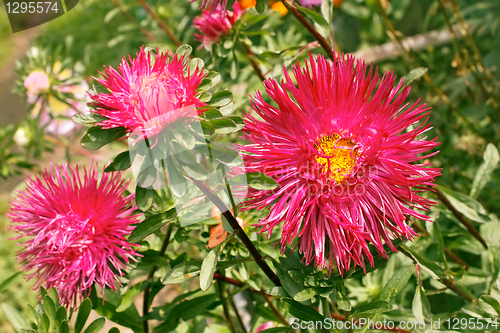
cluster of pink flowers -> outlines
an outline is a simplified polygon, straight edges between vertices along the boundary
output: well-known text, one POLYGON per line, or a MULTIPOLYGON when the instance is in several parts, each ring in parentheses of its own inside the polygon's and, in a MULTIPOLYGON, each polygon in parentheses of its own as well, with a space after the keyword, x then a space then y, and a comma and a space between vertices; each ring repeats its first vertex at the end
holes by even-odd
POLYGON ((135 251, 124 237, 134 228, 130 225, 138 222, 138 216, 131 214, 135 208, 133 203, 134 195, 123 196, 128 184, 121 179, 121 173, 99 173, 96 165, 92 165, 88 170, 84 168, 82 177, 78 169, 73 169, 68 164, 63 164, 41 174, 41 178, 28 178, 26 190, 17 192, 17 196, 11 203, 11 209, 8 215, 15 224, 14 228, 20 235, 16 238, 27 237, 21 244, 23 249, 18 256, 23 265, 23 270, 30 272, 28 279, 34 278, 36 282, 34 288, 38 289, 42 284, 47 288, 56 287, 61 301, 66 306, 76 306, 84 293, 88 294, 93 283, 116 290, 115 283, 125 265, 137 255, 135 251))
POLYGON ((438 170, 416 162, 435 154, 420 156, 438 145, 436 139, 428 140, 417 138, 431 128, 425 121, 411 130, 404 130, 426 118, 430 110, 416 103, 408 108, 404 103, 410 91, 410 86, 403 87, 404 79, 395 86, 396 78, 392 73, 384 73, 381 79, 361 61, 357 61, 352 57, 337 56, 332 63, 320 56, 316 59, 312 55, 303 68, 298 63, 292 66, 296 82, 285 69, 285 80, 280 84, 273 79, 265 81, 266 92, 275 104, 266 103, 259 91, 253 99, 253 107, 262 120, 250 116, 245 127, 245 140, 251 143, 240 148, 247 152, 246 167, 249 172, 263 172, 277 181, 279 188, 273 192, 250 189, 246 208, 262 209, 271 205, 269 214, 257 225, 269 235, 282 221, 281 234, 282 251, 297 237, 299 251, 304 254, 306 263, 325 268, 328 263, 331 272, 334 262, 341 274, 357 265, 365 268, 365 259, 373 266, 373 256, 368 249, 368 242, 372 243, 380 256, 387 258, 384 243, 395 251, 392 240, 396 238, 412 239, 416 234, 405 222, 408 215, 427 221, 429 218, 416 210, 427 210, 433 202, 419 195, 440 174, 438 170))

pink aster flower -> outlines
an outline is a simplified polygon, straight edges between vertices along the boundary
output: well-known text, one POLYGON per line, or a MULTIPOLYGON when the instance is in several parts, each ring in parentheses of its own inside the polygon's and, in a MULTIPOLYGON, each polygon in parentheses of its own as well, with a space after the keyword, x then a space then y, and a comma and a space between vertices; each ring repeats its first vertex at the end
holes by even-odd
POLYGON ((419 161, 437 153, 421 155, 440 144, 435 139, 429 140, 421 136, 431 128, 427 121, 430 110, 422 104, 404 104, 411 88, 402 81, 395 85, 396 78, 391 71, 379 78, 378 69, 368 68, 362 61, 338 55, 332 63, 320 56, 316 59, 312 56, 301 69, 298 63, 292 67, 296 82, 285 69, 285 80, 280 84, 272 79, 265 81, 266 92, 275 103, 269 105, 258 91, 253 99, 253 107, 262 120, 249 116, 245 129, 245 138, 250 144, 241 147, 247 154, 245 159, 247 172, 263 172, 277 181, 279 187, 272 191, 261 191, 250 189, 246 208, 262 209, 271 204, 269 214, 256 225, 269 234, 282 222, 281 233, 282 254, 294 238, 298 238, 299 252, 304 254, 305 263, 325 268, 328 262, 330 273, 335 262, 340 274, 358 265, 365 269, 365 259, 373 266, 374 261, 367 242, 373 243, 380 257, 388 258, 383 246, 387 244, 392 251, 397 251, 391 241, 396 238, 412 239, 416 234, 405 222, 406 217, 412 216, 424 220, 430 219, 419 210, 426 210, 435 203, 419 195, 440 175, 439 170, 419 161))
POLYGON ((230 31, 237 20, 239 20, 243 12, 242 8, 238 1, 236 1, 233 6, 233 11, 224 11, 220 5, 216 9, 213 13, 207 10, 203 10, 202 14, 194 19, 193 22, 195 26, 202 34, 194 34, 202 44, 201 46, 206 48, 208 50, 212 44, 217 42, 221 36, 226 35, 230 31))
POLYGON ((276 327, 275 326, 274 322, 270 321, 259 326, 255 331, 255 333, 258 333, 266 330, 272 328, 276 327))
POLYGON ((189 69, 186 57, 174 55, 173 59, 168 60, 168 53, 160 53, 155 56, 141 48, 135 59, 129 57, 130 65, 124 57, 118 71, 110 67, 105 69, 104 79, 95 79, 109 90, 109 93, 100 93, 96 95, 90 95, 95 102, 96 112, 109 119, 100 123, 104 128, 125 127, 129 133, 138 130, 148 137, 157 134, 166 126, 181 118, 191 118, 196 115, 195 109, 206 105, 196 97, 198 87, 206 74, 198 66, 193 72, 189 69))
POLYGON ((91 286, 96 283, 103 288, 107 286, 116 291, 115 283, 122 274, 121 270, 131 260, 135 260, 135 252, 125 238, 134 228, 130 225, 138 222, 137 215, 132 215, 134 195, 123 196, 128 184, 123 181, 120 173, 105 173, 99 174, 97 165, 93 164, 88 170, 84 167, 83 174, 64 163, 54 168, 26 181, 27 187, 25 191, 18 191, 16 197, 11 203, 11 209, 8 215, 14 224, 13 228, 20 234, 17 238, 28 237, 20 244, 23 248, 18 254, 23 270, 29 273, 28 279, 35 278, 34 290, 43 285, 47 288, 56 287, 62 304, 76 306, 83 294, 88 295, 91 286))
POLYGON ((38 95, 48 91, 50 87, 50 82, 49 77, 46 72, 40 71, 34 71, 25 78, 23 84, 29 94, 38 95))

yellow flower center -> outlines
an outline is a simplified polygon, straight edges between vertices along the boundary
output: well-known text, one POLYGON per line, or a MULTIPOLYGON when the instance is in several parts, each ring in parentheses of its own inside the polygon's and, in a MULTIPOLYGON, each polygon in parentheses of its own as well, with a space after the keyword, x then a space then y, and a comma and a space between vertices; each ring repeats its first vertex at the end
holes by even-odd
POLYGON ((335 132, 333 135, 324 135, 319 138, 318 143, 313 146, 318 150, 318 154, 315 157, 316 162, 323 166, 322 172, 327 173, 329 170, 329 178, 336 181, 337 183, 341 183, 345 178, 346 175, 352 172, 356 164, 357 158, 359 155, 358 148, 354 148, 355 144, 351 139, 343 138, 335 132))

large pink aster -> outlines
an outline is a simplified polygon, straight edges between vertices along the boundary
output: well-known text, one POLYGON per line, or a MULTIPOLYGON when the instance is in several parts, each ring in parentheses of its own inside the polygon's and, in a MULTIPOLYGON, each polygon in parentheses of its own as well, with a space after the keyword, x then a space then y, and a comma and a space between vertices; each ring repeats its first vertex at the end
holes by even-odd
POLYGON ((195 108, 206 105, 196 97, 196 90, 205 76, 202 69, 198 67, 192 71, 188 68, 188 62, 185 56, 174 55, 172 60, 168 58, 168 52, 155 55, 142 48, 134 60, 129 56, 130 65, 125 56, 117 71, 111 67, 105 69, 104 79, 95 79, 110 91, 107 93, 100 93, 96 95, 90 95, 93 100, 99 114, 110 119, 100 122, 103 128, 124 127, 130 132, 138 130, 148 137, 158 133, 164 128, 179 119, 193 117, 196 113, 195 108))
POLYGON ((336 56, 333 63, 320 56, 316 59, 312 56, 302 69, 298 63, 292 66, 296 85, 285 69, 285 80, 280 84, 272 79, 265 81, 266 92, 273 101, 273 105, 266 103, 259 91, 253 99, 253 107, 262 120, 248 116, 245 139, 251 144, 241 147, 247 154, 245 159, 248 172, 263 172, 277 181, 280 186, 273 191, 261 191, 250 189, 246 207, 261 209, 271 204, 269 215, 256 225, 269 234, 283 221, 281 241, 283 251, 297 236, 299 251, 304 254, 306 264, 314 263, 324 269, 328 263, 330 273, 335 262, 341 274, 358 264, 365 269, 364 258, 373 266, 373 257, 368 248, 368 242, 372 243, 381 257, 388 258, 383 246, 387 244, 392 251, 397 251, 391 241, 396 238, 412 239, 416 234, 405 222, 406 217, 411 216, 424 220, 430 219, 419 210, 427 210, 434 202, 420 196, 427 186, 433 185, 434 177, 440 175, 439 170, 417 162, 437 153, 421 155, 440 144, 421 135, 431 128, 426 122, 429 109, 422 104, 404 104, 411 88, 402 80, 396 85, 396 78, 392 72, 384 74, 380 80, 377 71, 352 57, 336 56))
POLYGON ((194 26, 199 30, 201 34, 194 34, 206 49, 209 49, 212 44, 217 42, 222 36, 227 34, 232 28, 236 21, 240 19, 243 11, 238 1, 236 1, 233 6, 233 11, 226 11, 219 5, 213 13, 207 10, 203 10, 202 14, 193 20, 194 26))
POLYGON ((95 282, 103 288, 106 286, 116 290, 115 284, 121 271, 130 260, 134 260, 135 252, 125 238, 134 227, 130 225, 138 222, 137 216, 132 214, 134 209, 133 194, 123 197, 128 184, 123 181, 120 173, 99 173, 97 165, 92 165, 88 170, 84 168, 83 174, 67 165, 63 164, 41 174, 40 178, 36 176, 26 181, 27 187, 25 191, 18 191, 16 197, 11 204, 11 210, 8 215, 14 224, 13 228, 19 233, 17 238, 28 237, 22 244, 23 248, 17 255, 23 264, 22 269, 29 273, 28 279, 35 278, 34 290, 42 285, 47 288, 56 287, 62 304, 75 306, 82 297, 90 292, 90 288, 95 282))

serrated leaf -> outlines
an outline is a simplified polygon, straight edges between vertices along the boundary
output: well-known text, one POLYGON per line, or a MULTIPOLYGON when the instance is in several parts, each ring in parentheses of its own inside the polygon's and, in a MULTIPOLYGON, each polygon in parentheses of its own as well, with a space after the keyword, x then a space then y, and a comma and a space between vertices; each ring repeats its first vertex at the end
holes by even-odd
POLYGON ((83 147, 93 150, 96 150, 111 142, 119 139, 126 134, 126 128, 117 128, 103 129, 99 126, 89 128, 87 132, 81 140, 80 142, 83 147))
POLYGON ((75 324, 75 333, 79 333, 82 331, 89 316, 92 308, 92 304, 91 300, 87 298, 80 304, 75 324))
POLYGON ((200 273, 202 262, 200 261, 191 261, 185 262, 179 264, 171 269, 163 279, 162 282, 164 284, 175 284, 183 282, 191 279, 199 275, 200 273))
POLYGON ((152 205, 154 201, 156 193, 154 189, 144 188, 137 185, 136 187, 135 200, 138 208, 143 211, 143 212, 148 210, 152 205))
POLYGON ((428 70, 428 69, 423 67, 419 67, 412 70, 405 76, 405 83, 409 85, 409 84, 423 76, 428 70))
POLYGON ((475 199, 479 194, 479 193, 489 181, 493 172, 497 167, 500 160, 500 156, 497 147, 489 142, 483 155, 483 161, 478 169, 474 178, 469 196, 475 199))
POLYGON ((131 233, 128 239, 128 243, 137 243, 162 227, 166 224, 174 220, 177 216, 175 208, 173 208, 165 212, 148 217, 137 226, 134 229, 131 233))
POLYGON ((403 288, 408 282, 413 273, 414 269, 414 265, 410 264, 402 267, 396 272, 386 284, 381 291, 379 296, 379 300, 389 301, 397 295, 403 288))
POLYGON ((104 325, 106 320, 105 317, 100 317, 92 322, 87 328, 84 332, 85 333, 99 333, 102 328, 104 325))

